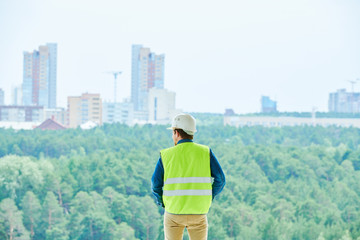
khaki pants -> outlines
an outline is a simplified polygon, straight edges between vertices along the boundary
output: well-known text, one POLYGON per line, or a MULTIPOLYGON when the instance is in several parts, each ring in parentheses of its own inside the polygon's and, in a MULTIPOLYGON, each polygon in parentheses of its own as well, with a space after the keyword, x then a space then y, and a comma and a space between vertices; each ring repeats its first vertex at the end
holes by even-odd
POLYGON ((164 217, 164 228, 165 240, 182 240, 183 236, 184 228, 186 227, 191 240, 206 240, 207 236, 208 228, 207 217, 205 214, 199 215, 176 215, 165 212, 164 217))

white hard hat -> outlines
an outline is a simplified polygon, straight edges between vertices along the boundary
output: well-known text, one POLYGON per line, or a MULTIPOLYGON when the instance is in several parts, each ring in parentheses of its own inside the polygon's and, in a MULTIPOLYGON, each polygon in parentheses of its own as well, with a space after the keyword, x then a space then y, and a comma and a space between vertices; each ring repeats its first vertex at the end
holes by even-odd
POLYGON ((173 121, 172 122, 172 126, 169 128, 167 129, 180 129, 184 130, 187 134, 192 135, 196 132, 196 122, 195 118, 188 114, 182 113, 174 117, 173 121))

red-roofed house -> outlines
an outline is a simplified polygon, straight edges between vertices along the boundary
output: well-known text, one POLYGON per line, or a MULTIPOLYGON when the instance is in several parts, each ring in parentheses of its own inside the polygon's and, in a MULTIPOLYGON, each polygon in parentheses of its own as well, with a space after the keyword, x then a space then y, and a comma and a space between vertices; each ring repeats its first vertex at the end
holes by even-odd
POLYGON ((49 130, 62 130, 67 128, 65 127, 59 123, 52 119, 48 119, 46 120, 38 126, 37 125, 36 129, 49 130))

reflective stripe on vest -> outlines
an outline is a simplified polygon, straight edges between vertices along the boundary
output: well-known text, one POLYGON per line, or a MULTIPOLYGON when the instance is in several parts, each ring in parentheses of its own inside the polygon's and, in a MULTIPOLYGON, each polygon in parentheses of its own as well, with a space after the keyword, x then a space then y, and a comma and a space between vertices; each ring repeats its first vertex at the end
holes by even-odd
POLYGON ((173 214, 206 214, 210 207, 212 199, 212 185, 210 165, 210 151, 207 146, 196 144, 192 142, 186 142, 178 144, 174 147, 160 151, 164 169, 164 176, 163 199, 166 211, 173 214))
POLYGON ((168 178, 165 182, 164 184, 166 185, 166 184, 183 183, 211 183, 211 177, 183 177, 181 178, 168 178))
POLYGON ((212 190, 164 190, 163 193, 164 196, 199 196, 204 195, 204 196, 208 195, 212 195, 212 190))

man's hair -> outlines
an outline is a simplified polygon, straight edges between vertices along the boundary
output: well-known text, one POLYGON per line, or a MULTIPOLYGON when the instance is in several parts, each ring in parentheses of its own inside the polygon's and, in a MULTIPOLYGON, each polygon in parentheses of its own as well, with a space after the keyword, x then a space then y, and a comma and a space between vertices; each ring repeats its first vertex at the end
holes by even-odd
POLYGON ((193 135, 190 135, 186 133, 183 129, 174 129, 174 131, 177 131, 183 140, 184 139, 191 139, 191 140, 193 139, 193 135))

